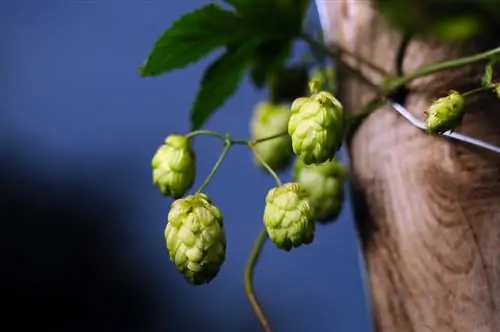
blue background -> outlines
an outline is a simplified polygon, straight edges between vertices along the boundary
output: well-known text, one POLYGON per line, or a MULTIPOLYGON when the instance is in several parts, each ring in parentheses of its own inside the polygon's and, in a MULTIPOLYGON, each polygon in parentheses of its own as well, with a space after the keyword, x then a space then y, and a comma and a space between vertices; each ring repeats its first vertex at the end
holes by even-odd
MULTIPOLYGON (((218 277, 209 285, 198 287, 188 285, 169 261, 163 238, 165 219, 171 201, 160 196, 151 183, 150 158, 167 135, 189 131, 189 110, 203 70, 213 57, 180 71, 158 78, 140 79, 138 69, 158 36, 178 17, 208 2, 199 0, 179 1, 87 1, 53 0, 47 1, 7 0, 0 3, 0 73, 0 159, 2 163, 2 249, 4 262, 10 265, 3 277, 4 301, 10 301, 10 315, 21 315, 23 321, 37 320, 38 331, 97 331, 112 330, 148 332, 177 330, 218 331, 259 331, 260 327, 245 296, 243 285, 243 270, 254 239, 260 229, 265 194, 274 184, 273 179, 253 166, 249 152, 241 146, 233 149, 206 191, 225 215, 228 241, 227 259, 218 277), (120 297, 133 291, 135 296, 120 297)), ((267 244, 256 272, 255 285, 258 296, 276 331, 331 331, 362 332, 371 330, 364 293, 351 207, 348 201, 337 224, 318 228, 314 244, 286 253, 267 244)), ((264 93, 256 91, 246 79, 238 93, 207 123, 206 128, 231 133, 239 138, 249 137, 249 117, 254 105, 266 97, 264 93)), ((198 164, 196 186, 200 185, 220 153, 222 146, 219 140, 207 137, 195 141, 198 164)), ((317 14, 313 6, 310 16, 317 22, 317 14)), ((283 180, 290 179, 290 173, 284 173, 283 180)))

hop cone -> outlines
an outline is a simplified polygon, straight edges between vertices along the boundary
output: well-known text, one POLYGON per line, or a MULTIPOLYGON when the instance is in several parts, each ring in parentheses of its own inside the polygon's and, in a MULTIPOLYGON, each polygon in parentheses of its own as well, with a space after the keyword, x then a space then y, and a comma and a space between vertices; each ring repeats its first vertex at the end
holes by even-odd
POLYGON ((311 204, 314 209, 314 220, 323 223, 335 220, 340 213, 344 197, 343 182, 346 176, 346 171, 343 165, 334 159, 319 165, 305 165, 299 158, 295 164, 293 177, 295 181, 301 185, 307 193, 311 204))
POLYGON ((275 243, 278 248, 288 251, 295 247, 310 243, 314 240, 315 224, 313 218, 314 211, 307 198, 307 194, 298 183, 288 183, 281 186, 276 187, 270 190, 266 197, 266 205, 263 217, 268 236, 275 243))
POLYGON ((152 160, 153 178, 153 184, 158 187, 163 194, 172 197, 176 199, 183 196, 189 190, 193 184, 195 179, 195 155, 190 146, 189 141, 186 137, 178 135, 171 135, 166 138, 165 143, 157 151, 152 160))
POLYGON ((292 139, 292 145, 294 153, 307 165, 314 164, 320 164, 332 159, 340 147, 342 142, 343 134, 343 107, 339 101, 331 94, 323 91, 312 95, 311 97, 302 97, 295 100, 291 107, 291 115, 288 127, 288 131, 292 139))
POLYGON ((216 208, 205 194, 201 193, 194 195, 190 195, 184 198, 174 201, 168 214, 168 221, 165 230, 166 245, 169 252, 170 258, 187 281, 192 284, 199 285, 210 282, 218 273, 225 259, 226 245, 226 240, 223 225, 223 218, 218 208, 216 208))
MULTIPOLYGON (((259 139, 287 132, 288 123, 290 116, 290 111, 285 105, 277 105, 267 102, 256 105, 251 123, 251 133, 252 139, 259 139)), ((287 166, 291 158, 292 150, 291 139, 289 135, 285 135, 274 139, 258 143, 254 147, 256 152, 272 169, 277 170, 281 169, 287 166)), ((254 162, 258 165, 262 167, 260 160, 254 157, 254 162)))
POLYGON ((465 113, 464 110, 464 97, 459 93, 452 90, 448 96, 440 98, 433 102, 427 111, 426 110, 427 118, 426 123, 428 132, 440 134, 450 130, 456 129, 460 124, 465 113))

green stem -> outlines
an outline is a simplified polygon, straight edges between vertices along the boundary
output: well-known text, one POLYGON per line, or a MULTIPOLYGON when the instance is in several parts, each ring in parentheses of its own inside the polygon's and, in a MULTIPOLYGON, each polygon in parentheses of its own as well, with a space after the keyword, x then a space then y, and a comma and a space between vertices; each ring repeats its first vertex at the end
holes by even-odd
POLYGON ((342 48, 338 45, 333 45, 338 51, 332 51, 325 45, 321 42, 317 41, 317 39, 306 33, 299 37, 311 46, 316 47, 324 53, 332 58, 337 59, 342 54, 343 54, 365 65, 369 68, 381 75, 385 76, 389 75, 387 71, 379 66, 356 54, 348 51, 342 48))
POLYGON ((253 153, 260 162, 268 172, 272 175, 279 186, 283 185, 281 180, 277 174, 261 157, 254 148, 252 143, 249 143, 248 146, 253 153))
POLYGON ((195 130, 197 131, 190 132, 190 133, 186 135, 186 138, 190 139, 196 136, 201 135, 211 136, 219 138, 223 140, 225 140, 227 139, 227 135, 224 135, 219 133, 215 131, 209 130, 195 130))
POLYGON ((319 83, 318 81, 313 79, 313 80, 310 81, 308 85, 309 87, 309 92, 313 95, 319 92, 319 83))
POLYGON ((462 97, 467 97, 476 93, 477 93, 493 89, 494 87, 495 89, 495 84, 493 84, 489 86, 484 86, 461 93, 462 97))
POLYGON ((368 102, 365 105, 361 110, 355 114, 350 115, 347 119, 346 132, 346 140, 349 142, 357 129, 368 116, 375 110, 383 106, 386 102, 385 98, 376 96, 378 97, 373 98, 368 102))
POLYGON ((359 71, 356 69, 345 63, 340 60, 340 53, 331 51, 328 47, 311 36, 307 34, 304 34, 300 36, 302 40, 309 44, 310 47, 315 48, 337 61, 339 64, 342 63, 342 66, 353 75, 376 90, 382 90, 376 84, 372 82, 359 71))
POLYGON ((241 140, 231 139, 227 133, 226 135, 210 130, 198 130, 189 133, 185 137, 189 139, 199 135, 212 136, 221 139, 225 141, 229 139, 231 145, 248 145, 249 143, 253 145, 261 143, 266 141, 275 139, 289 134, 286 132, 265 137, 259 139, 249 140, 241 140))
POLYGON ((245 141, 245 145, 246 144, 250 143, 252 146, 260 143, 278 138, 284 136, 288 135, 288 131, 284 133, 276 134, 274 135, 258 139, 253 140, 249 141, 251 142, 245 141))
MULTIPOLYGON (((389 89, 385 89, 385 96, 389 92, 391 92, 407 84, 416 79, 444 71, 459 68, 471 64, 483 61, 490 60, 494 57, 500 54, 500 47, 499 47, 470 56, 449 60, 427 66, 416 70, 406 75, 393 79, 389 89)), ((317 41, 312 37, 307 34, 303 34, 300 38, 306 42, 312 47, 316 48, 334 59, 339 59, 339 54, 332 51, 322 43, 317 41)), ((366 78, 365 76, 355 69, 345 64, 343 64, 349 71, 362 80, 372 86, 375 85, 366 78)))
POLYGON ((267 231, 263 228, 256 239, 248 260, 245 270, 244 279, 245 291, 253 309, 265 332, 273 332, 272 328, 266 316, 259 303, 254 290, 253 283, 253 279, 254 269, 257 263, 261 253, 263 247, 267 238, 267 231))
MULTIPOLYGON (((259 139, 253 140, 234 140, 230 139, 229 135, 223 135, 214 131, 206 130, 199 130, 189 133, 186 137, 191 138, 200 135, 204 135, 213 136, 224 140, 225 144, 223 149, 218 159, 212 169, 210 173, 197 191, 197 193, 201 193, 210 182, 225 158, 228 152, 232 146, 237 144, 241 145, 246 144, 256 157, 275 179, 278 185, 282 185, 282 181, 274 171, 259 155, 254 149, 254 145, 262 142, 280 137, 289 133, 282 133, 259 139)), ((250 254, 245 270, 244 281, 245 287, 245 291, 253 309, 265 332, 273 332, 272 328, 264 312, 259 303, 255 294, 252 281, 254 269, 257 263, 264 245, 267 238, 267 233, 264 227, 259 234, 256 240, 253 248, 250 254)))
POLYGON ((210 173, 197 191, 197 193, 201 193, 206 187, 210 182, 220 166, 221 165, 229 150, 232 146, 232 142, 226 136, 224 147, 218 159, 212 169, 210 173))
POLYGON ((500 47, 481 53, 470 56, 445 61, 438 63, 425 67, 418 69, 408 74, 394 80, 391 85, 391 90, 394 90, 400 87, 409 83, 415 79, 433 74, 444 71, 459 68, 471 64, 479 62, 488 60, 495 56, 500 54, 500 47))
MULTIPOLYGON (((255 241, 254 246, 250 254, 245 270, 244 282, 245 284, 245 291, 253 309, 265 332, 272 332, 272 329, 268 320, 256 297, 253 287, 253 272, 259 258, 266 239, 267 239, 267 233, 264 227, 255 241)), ((247 146, 261 163, 274 178, 279 186, 282 186, 282 181, 277 174, 259 155, 255 150, 253 146, 256 143, 249 142, 247 146)))
MULTIPOLYGON (((225 144, 223 149, 218 159, 212 169, 210 173, 197 191, 197 193, 201 193, 207 186, 210 182, 225 158, 228 152, 233 145, 246 145, 267 170, 274 178, 278 185, 282 186, 282 181, 277 174, 260 156, 254 149, 254 145, 286 135, 289 133, 282 133, 254 140, 232 140, 228 134, 223 135, 214 131, 206 130, 197 130, 186 135, 187 139, 200 135, 204 135, 213 136, 224 140, 225 144)), ((265 227, 259 234, 256 240, 245 269, 244 281, 246 294, 256 315, 260 322, 265 332, 273 332, 271 326, 265 314, 258 301, 254 291, 252 282, 254 269, 257 263, 264 244, 267 237, 267 233, 265 227)))
MULTIPOLYGON (((367 105, 380 104, 393 92, 416 79, 444 71, 458 68, 478 62, 490 60, 496 56, 500 55, 500 47, 477 54, 473 55, 441 62, 425 67, 416 70, 408 74, 392 79, 389 76, 388 84, 381 87, 372 82, 356 69, 341 61, 339 52, 333 52, 321 42, 319 42, 308 34, 304 34, 299 37, 306 42, 312 47, 316 48, 334 59, 346 69, 354 76, 370 86, 377 92, 377 96, 371 100, 367 105)), ((369 107, 371 112, 376 108, 369 107)), ((361 62, 366 63, 363 59, 359 59, 361 62)), ((479 90, 470 93, 475 93, 483 90, 479 90)), ((367 114, 363 114, 364 118, 367 114)))

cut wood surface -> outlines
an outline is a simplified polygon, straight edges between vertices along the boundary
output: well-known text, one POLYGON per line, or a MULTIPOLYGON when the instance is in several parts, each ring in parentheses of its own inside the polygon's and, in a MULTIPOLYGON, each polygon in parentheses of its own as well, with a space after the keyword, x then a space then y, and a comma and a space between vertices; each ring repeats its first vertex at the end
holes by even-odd
MULTIPOLYGON (((445 138, 429 135, 409 123, 391 108, 380 108, 365 120, 349 144, 358 231, 363 243, 376 329, 381 332, 406 332, 415 331, 500 332, 500 156, 485 150, 445 138)), ((399 69, 404 73, 435 62, 472 54, 499 45, 499 40, 484 38, 461 44, 446 44, 430 40, 411 39, 399 66, 397 59, 398 48, 403 38, 397 31, 385 24, 370 1, 358 0, 318 0, 317 5, 325 8, 328 25, 327 38, 345 49, 373 62, 393 74, 399 69)), ((484 63, 419 79, 410 84, 411 91, 404 104, 410 112, 424 121, 424 112, 433 99, 446 95, 449 90, 465 91, 477 87, 484 70, 484 63)), ((500 102, 492 93, 482 93, 467 98, 464 122, 457 131, 500 146, 500 102)), ((355 112, 374 95, 372 90, 353 77, 341 72, 339 97, 348 112, 355 112)), ((380 82, 380 75, 357 62, 349 62, 373 80, 380 82)))

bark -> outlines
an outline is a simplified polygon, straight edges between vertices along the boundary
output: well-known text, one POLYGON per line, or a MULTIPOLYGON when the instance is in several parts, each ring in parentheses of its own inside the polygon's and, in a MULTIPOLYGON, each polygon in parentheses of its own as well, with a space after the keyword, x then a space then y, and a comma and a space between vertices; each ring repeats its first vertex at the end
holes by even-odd
MULTIPOLYGON (((500 332, 500 157, 490 152, 448 139, 429 135, 413 126, 392 109, 381 108, 370 116, 362 125, 349 143, 357 224, 365 255, 376 331, 391 332, 429 331, 500 332)), ((382 20, 368 0, 334 1, 320 0, 317 5, 325 7, 329 26, 326 37, 345 49, 372 61, 389 72, 396 73, 397 69, 407 72, 432 63, 474 53, 498 45, 498 41, 481 38, 466 43, 445 44, 430 40, 412 39, 402 57, 398 61, 398 48, 404 38, 382 20)), ((438 74, 414 81, 404 103, 411 112, 423 120, 425 110, 433 99, 447 94, 450 89, 462 91, 477 87, 484 70, 484 64, 438 74)), ((491 92, 469 97, 466 104, 467 114, 459 131, 500 146, 500 103, 491 92)), ((354 78, 340 73, 340 99, 349 111, 356 111, 373 96, 372 90, 354 78)), ((373 80, 381 79, 377 74, 356 62, 351 62, 373 80)))

